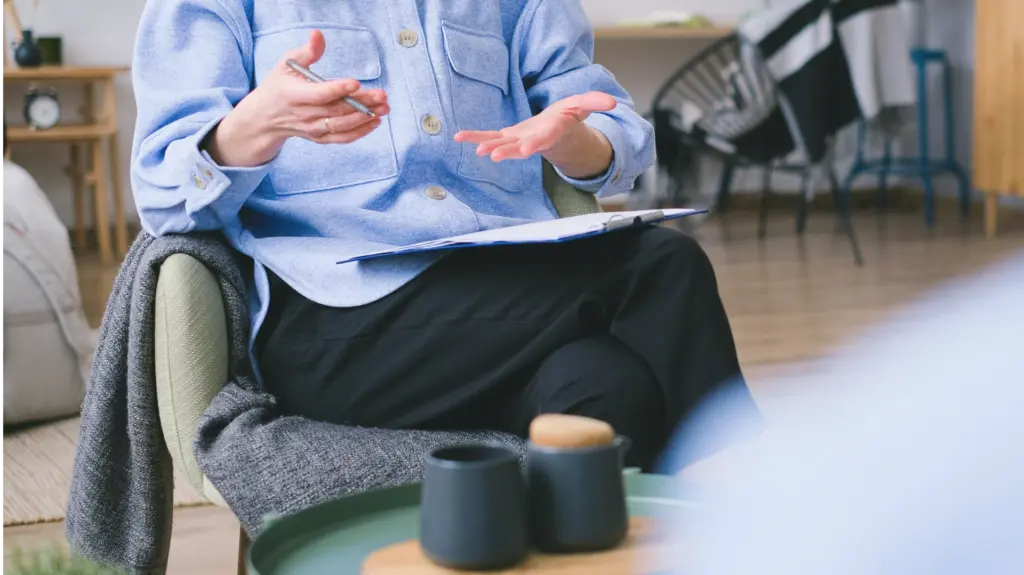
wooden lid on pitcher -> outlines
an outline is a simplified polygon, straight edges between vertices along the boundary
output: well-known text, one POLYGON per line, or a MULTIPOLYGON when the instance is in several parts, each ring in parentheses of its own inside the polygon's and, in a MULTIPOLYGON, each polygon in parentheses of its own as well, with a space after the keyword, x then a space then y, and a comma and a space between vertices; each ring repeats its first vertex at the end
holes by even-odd
POLYGON ((535 418, 531 423, 529 431, 529 437, 531 442, 538 446, 554 448, 578 448, 603 446, 612 444, 615 439, 615 432, 611 425, 603 421, 583 416, 560 414, 544 414, 535 418))

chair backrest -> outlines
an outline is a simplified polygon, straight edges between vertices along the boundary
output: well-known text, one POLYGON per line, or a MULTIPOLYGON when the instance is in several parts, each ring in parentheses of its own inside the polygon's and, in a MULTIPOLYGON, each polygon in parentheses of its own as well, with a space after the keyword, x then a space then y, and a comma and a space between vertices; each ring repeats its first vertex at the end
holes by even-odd
POLYGON ((543 164, 543 183, 546 191, 560 217, 569 217, 582 214, 600 212, 601 208, 594 194, 577 189, 560 177, 552 166, 545 160, 543 164))
POLYGON ((652 106, 652 114, 671 117, 676 128, 696 143, 716 148, 756 128, 777 110, 778 103, 776 87, 756 48, 743 42, 739 35, 734 33, 713 43, 693 57, 666 81, 656 94, 652 106))

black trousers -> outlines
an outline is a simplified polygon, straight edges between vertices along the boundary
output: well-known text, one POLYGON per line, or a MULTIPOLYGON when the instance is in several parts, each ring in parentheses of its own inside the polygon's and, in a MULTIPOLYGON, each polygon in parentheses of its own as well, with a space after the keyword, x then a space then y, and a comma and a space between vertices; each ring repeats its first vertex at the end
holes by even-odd
POLYGON ((381 300, 356 308, 332 308, 314 304, 274 277, 270 313, 261 331, 258 352, 266 386, 286 413, 334 423, 387 428, 448 429, 496 429, 526 436, 531 419, 541 413, 571 413, 603 419, 634 441, 626 463, 650 470, 676 427, 702 398, 723 384, 739 385, 749 397, 743 383, 734 342, 710 261, 694 239, 667 228, 625 231, 561 244, 473 248, 456 251, 408 284, 381 300))

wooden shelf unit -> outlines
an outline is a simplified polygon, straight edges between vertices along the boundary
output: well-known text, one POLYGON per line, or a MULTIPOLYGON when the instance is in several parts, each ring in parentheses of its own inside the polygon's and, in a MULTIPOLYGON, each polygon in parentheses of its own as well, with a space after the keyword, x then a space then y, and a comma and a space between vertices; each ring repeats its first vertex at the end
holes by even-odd
POLYGON ((8 126, 8 141, 13 142, 50 141, 64 142, 89 140, 117 135, 117 125, 96 125, 86 124, 72 125, 60 125, 48 130, 38 130, 24 126, 8 126))
POLYGON ((35 68, 4 68, 4 81, 40 81, 63 82, 78 82, 88 80, 98 80, 111 79, 129 71, 127 67, 74 67, 45 65, 35 68))
POLYGON ((84 104, 80 111, 85 123, 73 124, 60 124, 48 130, 37 130, 25 125, 7 125, 7 135, 10 145, 29 142, 68 143, 70 148, 69 161, 66 173, 71 180, 75 215, 75 245, 80 250, 86 249, 86 218, 85 195, 91 187, 94 212, 94 222, 101 262, 108 263, 113 262, 115 250, 120 257, 127 253, 128 243, 121 178, 120 158, 117 143, 118 126, 116 114, 117 107, 115 89, 115 79, 129 70, 124 67, 93 67, 44 66, 36 68, 4 68, 4 87, 14 84, 76 84, 83 90, 84 104), (112 195, 114 216, 114 236, 112 242, 108 195, 112 195))

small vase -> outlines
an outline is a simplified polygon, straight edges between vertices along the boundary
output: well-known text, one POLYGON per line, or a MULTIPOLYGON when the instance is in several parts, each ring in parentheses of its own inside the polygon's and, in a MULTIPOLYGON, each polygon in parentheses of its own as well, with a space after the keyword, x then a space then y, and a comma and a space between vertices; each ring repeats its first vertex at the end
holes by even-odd
POLYGON ((34 40, 32 31, 27 29, 23 31, 22 40, 15 49, 14 54, 14 59, 17 64, 22 67, 39 67, 42 63, 42 52, 34 40))

